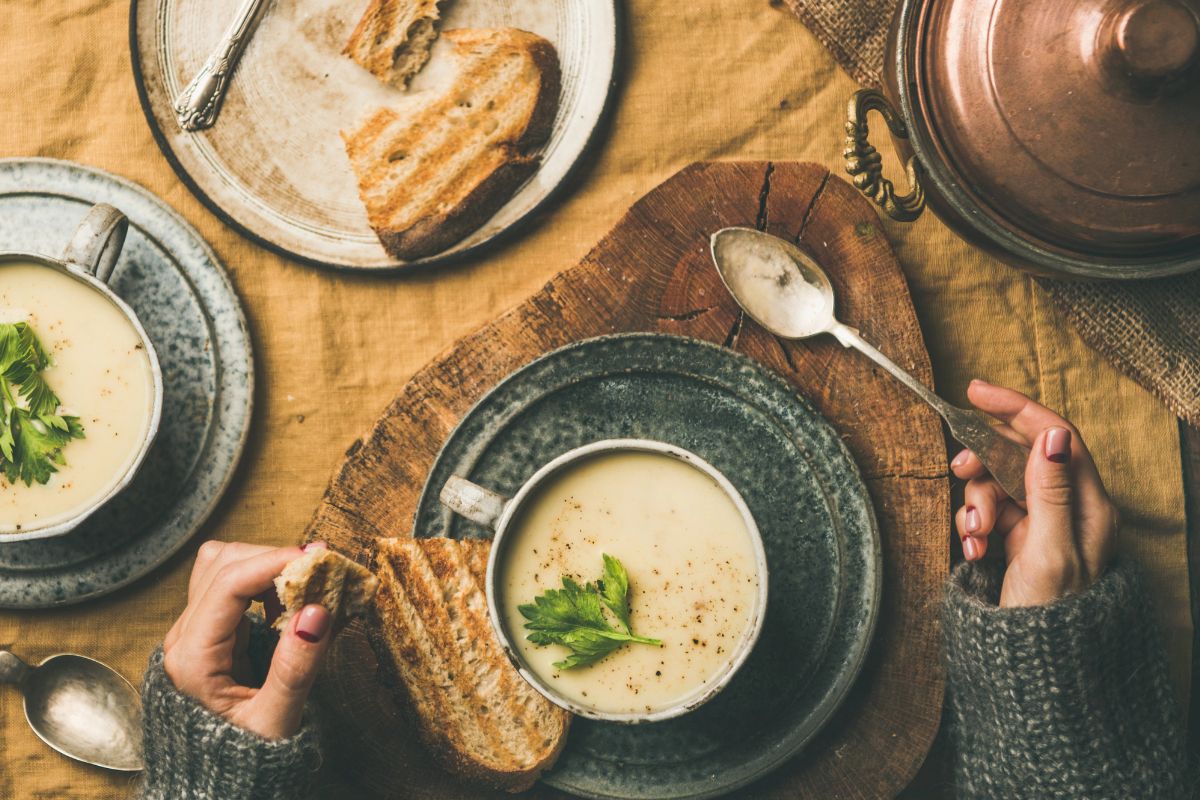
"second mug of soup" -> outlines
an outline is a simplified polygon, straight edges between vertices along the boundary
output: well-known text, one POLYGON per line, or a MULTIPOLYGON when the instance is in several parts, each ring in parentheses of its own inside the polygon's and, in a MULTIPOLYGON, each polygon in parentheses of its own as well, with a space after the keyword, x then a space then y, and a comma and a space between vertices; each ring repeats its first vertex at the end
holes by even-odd
POLYGON ((38 469, 30 468, 38 438, 48 432, 43 416, 33 419, 33 393, 23 382, 30 376, 11 375, 0 390, 0 407, 13 435, 13 460, 0 473, 0 544, 67 534, 121 492, 132 480, 149 451, 158 430, 163 404, 163 377, 152 343, 133 310, 108 286, 125 238, 128 222, 116 208, 100 203, 87 212, 60 259, 26 252, 0 252, 0 322, 33 338, 46 363, 36 376, 60 403, 49 412, 73 425, 72 437, 64 446, 41 457, 38 469))
POLYGON ((725 476, 701 458, 681 448, 651 440, 621 439, 596 442, 570 451, 543 466, 509 499, 455 476, 443 488, 440 501, 451 510, 494 531, 485 587, 491 620, 499 640, 523 677, 552 702, 582 717, 629 723, 665 720, 697 708, 720 692, 746 660, 760 633, 767 605, 767 563, 759 531, 743 499, 725 476), (662 644, 626 644, 593 664, 563 670, 554 666, 570 652, 566 646, 530 643, 521 607, 548 590, 562 588, 564 576, 583 586, 603 576, 605 555, 618 559, 628 574, 631 633, 662 644))

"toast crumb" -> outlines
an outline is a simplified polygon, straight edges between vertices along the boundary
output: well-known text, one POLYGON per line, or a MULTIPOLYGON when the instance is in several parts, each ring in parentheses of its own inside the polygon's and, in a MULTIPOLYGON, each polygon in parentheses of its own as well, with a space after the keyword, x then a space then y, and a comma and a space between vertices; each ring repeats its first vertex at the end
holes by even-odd
POLYGON ((293 616, 308 604, 316 603, 325 607, 332 617, 334 633, 340 630, 352 619, 365 617, 370 603, 378 589, 379 581, 369 570, 340 554, 328 549, 314 549, 290 562, 274 581, 276 592, 284 610, 272 627, 282 631, 293 616))
POLYGON ((346 44, 342 52, 385 83, 404 89, 429 59, 432 47, 438 35, 439 0, 372 0, 346 44))

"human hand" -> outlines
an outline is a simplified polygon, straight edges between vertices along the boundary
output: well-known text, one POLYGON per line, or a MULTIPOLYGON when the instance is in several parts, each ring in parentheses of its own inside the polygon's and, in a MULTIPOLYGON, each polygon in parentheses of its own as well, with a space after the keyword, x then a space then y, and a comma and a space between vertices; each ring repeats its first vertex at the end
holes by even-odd
POLYGON ((1007 565, 1000 597, 1001 607, 1040 605, 1088 588, 1101 574, 1113 555, 1119 515, 1107 494, 1088 449, 1076 429, 1067 420, 1016 391, 974 380, 968 389, 968 397, 975 406, 1005 423, 999 428, 1006 436, 1032 448, 1025 472, 1026 502, 1015 502, 990 475, 975 454, 965 449, 950 463, 952 472, 967 482, 963 504, 954 520, 968 561, 982 559, 993 536, 1002 536, 1007 565))
MULTIPOLYGON (((298 732, 306 699, 330 640, 330 614, 320 605, 305 606, 282 631, 264 684, 258 689, 246 685, 249 671, 246 660, 248 625, 244 614, 252 600, 274 596, 273 580, 288 563, 305 552, 299 547, 273 548, 246 544, 208 541, 200 547, 189 581, 187 606, 164 640, 164 669, 176 688, 234 724, 269 739, 284 739, 298 732)), ((324 547, 319 542, 305 547, 324 547)))

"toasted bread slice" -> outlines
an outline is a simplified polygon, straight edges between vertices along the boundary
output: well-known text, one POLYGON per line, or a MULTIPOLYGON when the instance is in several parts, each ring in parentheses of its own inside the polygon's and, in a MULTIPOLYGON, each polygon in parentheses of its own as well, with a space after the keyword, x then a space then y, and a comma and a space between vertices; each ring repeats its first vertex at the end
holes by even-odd
POLYGON ((448 770, 488 786, 514 792, 528 788, 555 761, 565 743, 570 715, 544 698, 522 679, 505 655, 489 621, 484 585, 490 541, 436 538, 377 539, 376 572, 382 583, 372 608, 376 614, 367 630, 386 677, 395 682, 399 697, 417 719, 424 740, 435 758, 448 770))
POLYGON ((379 581, 370 571, 340 554, 328 549, 314 549, 290 562, 274 581, 277 595, 283 607, 283 612, 273 626, 282 631, 292 617, 308 604, 318 603, 331 613, 335 633, 352 619, 365 617, 370 603, 378 588, 379 581))
POLYGON ((438 0, 372 0, 342 52, 384 82, 403 89, 428 60, 432 46, 438 35, 437 26, 439 15, 438 0))
POLYGON ((410 260, 438 253, 466 236, 492 216, 536 169, 539 161, 533 150, 550 136, 558 102, 561 75, 556 52, 549 42, 534 34, 511 28, 488 30, 455 29, 442 34, 453 45, 459 68, 450 89, 414 113, 403 113, 387 107, 374 111, 357 130, 341 132, 370 222, 387 252, 397 259, 410 260))

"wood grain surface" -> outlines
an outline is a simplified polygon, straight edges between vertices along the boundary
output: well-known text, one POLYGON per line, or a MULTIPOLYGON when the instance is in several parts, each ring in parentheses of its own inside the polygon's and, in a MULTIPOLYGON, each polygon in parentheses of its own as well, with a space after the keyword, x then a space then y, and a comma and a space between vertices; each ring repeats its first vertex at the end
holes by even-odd
MULTIPOLYGON (((751 356, 785 376, 840 431, 863 473, 880 524, 884 556, 884 590, 878 629, 866 666, 846 703, 806 753, 740 796, 760 798, 873 798, 894 796, 916 773, 938 728, 944 696, 937 609, 948 567, 949 498, 943 434, 937 417, 884 372, 827 337, 805 343, 782 342, 742 316, 720 282, 708 254, 708 235, 723 226, 748 225, 800 242, 825 266, 836 288, 839 316, 929 385, 932 370, 902 272, 871 208, 850 186, 815 163, 693 163, 642 198, 579 265, 560 274, 527 301, 461 341, 414 376, 367 435, 350 447, 306 533, 366 564, 375 537, 412 535, 412 519, 425 477, 448 433, 477 399, 510 372, 547 351, 578 339, 622 331, 660 331, 716 341, 751 356)), ((425 799, 488 797, 439 772, 415 740, 413 730, 378 681, 376 662, 360 629, 351 628, 335 642, 316 694, 328 737, 322 796, 380 796, 425 799)), ((540 786, 528 796, 553 799, 562 795, 540 786)))

